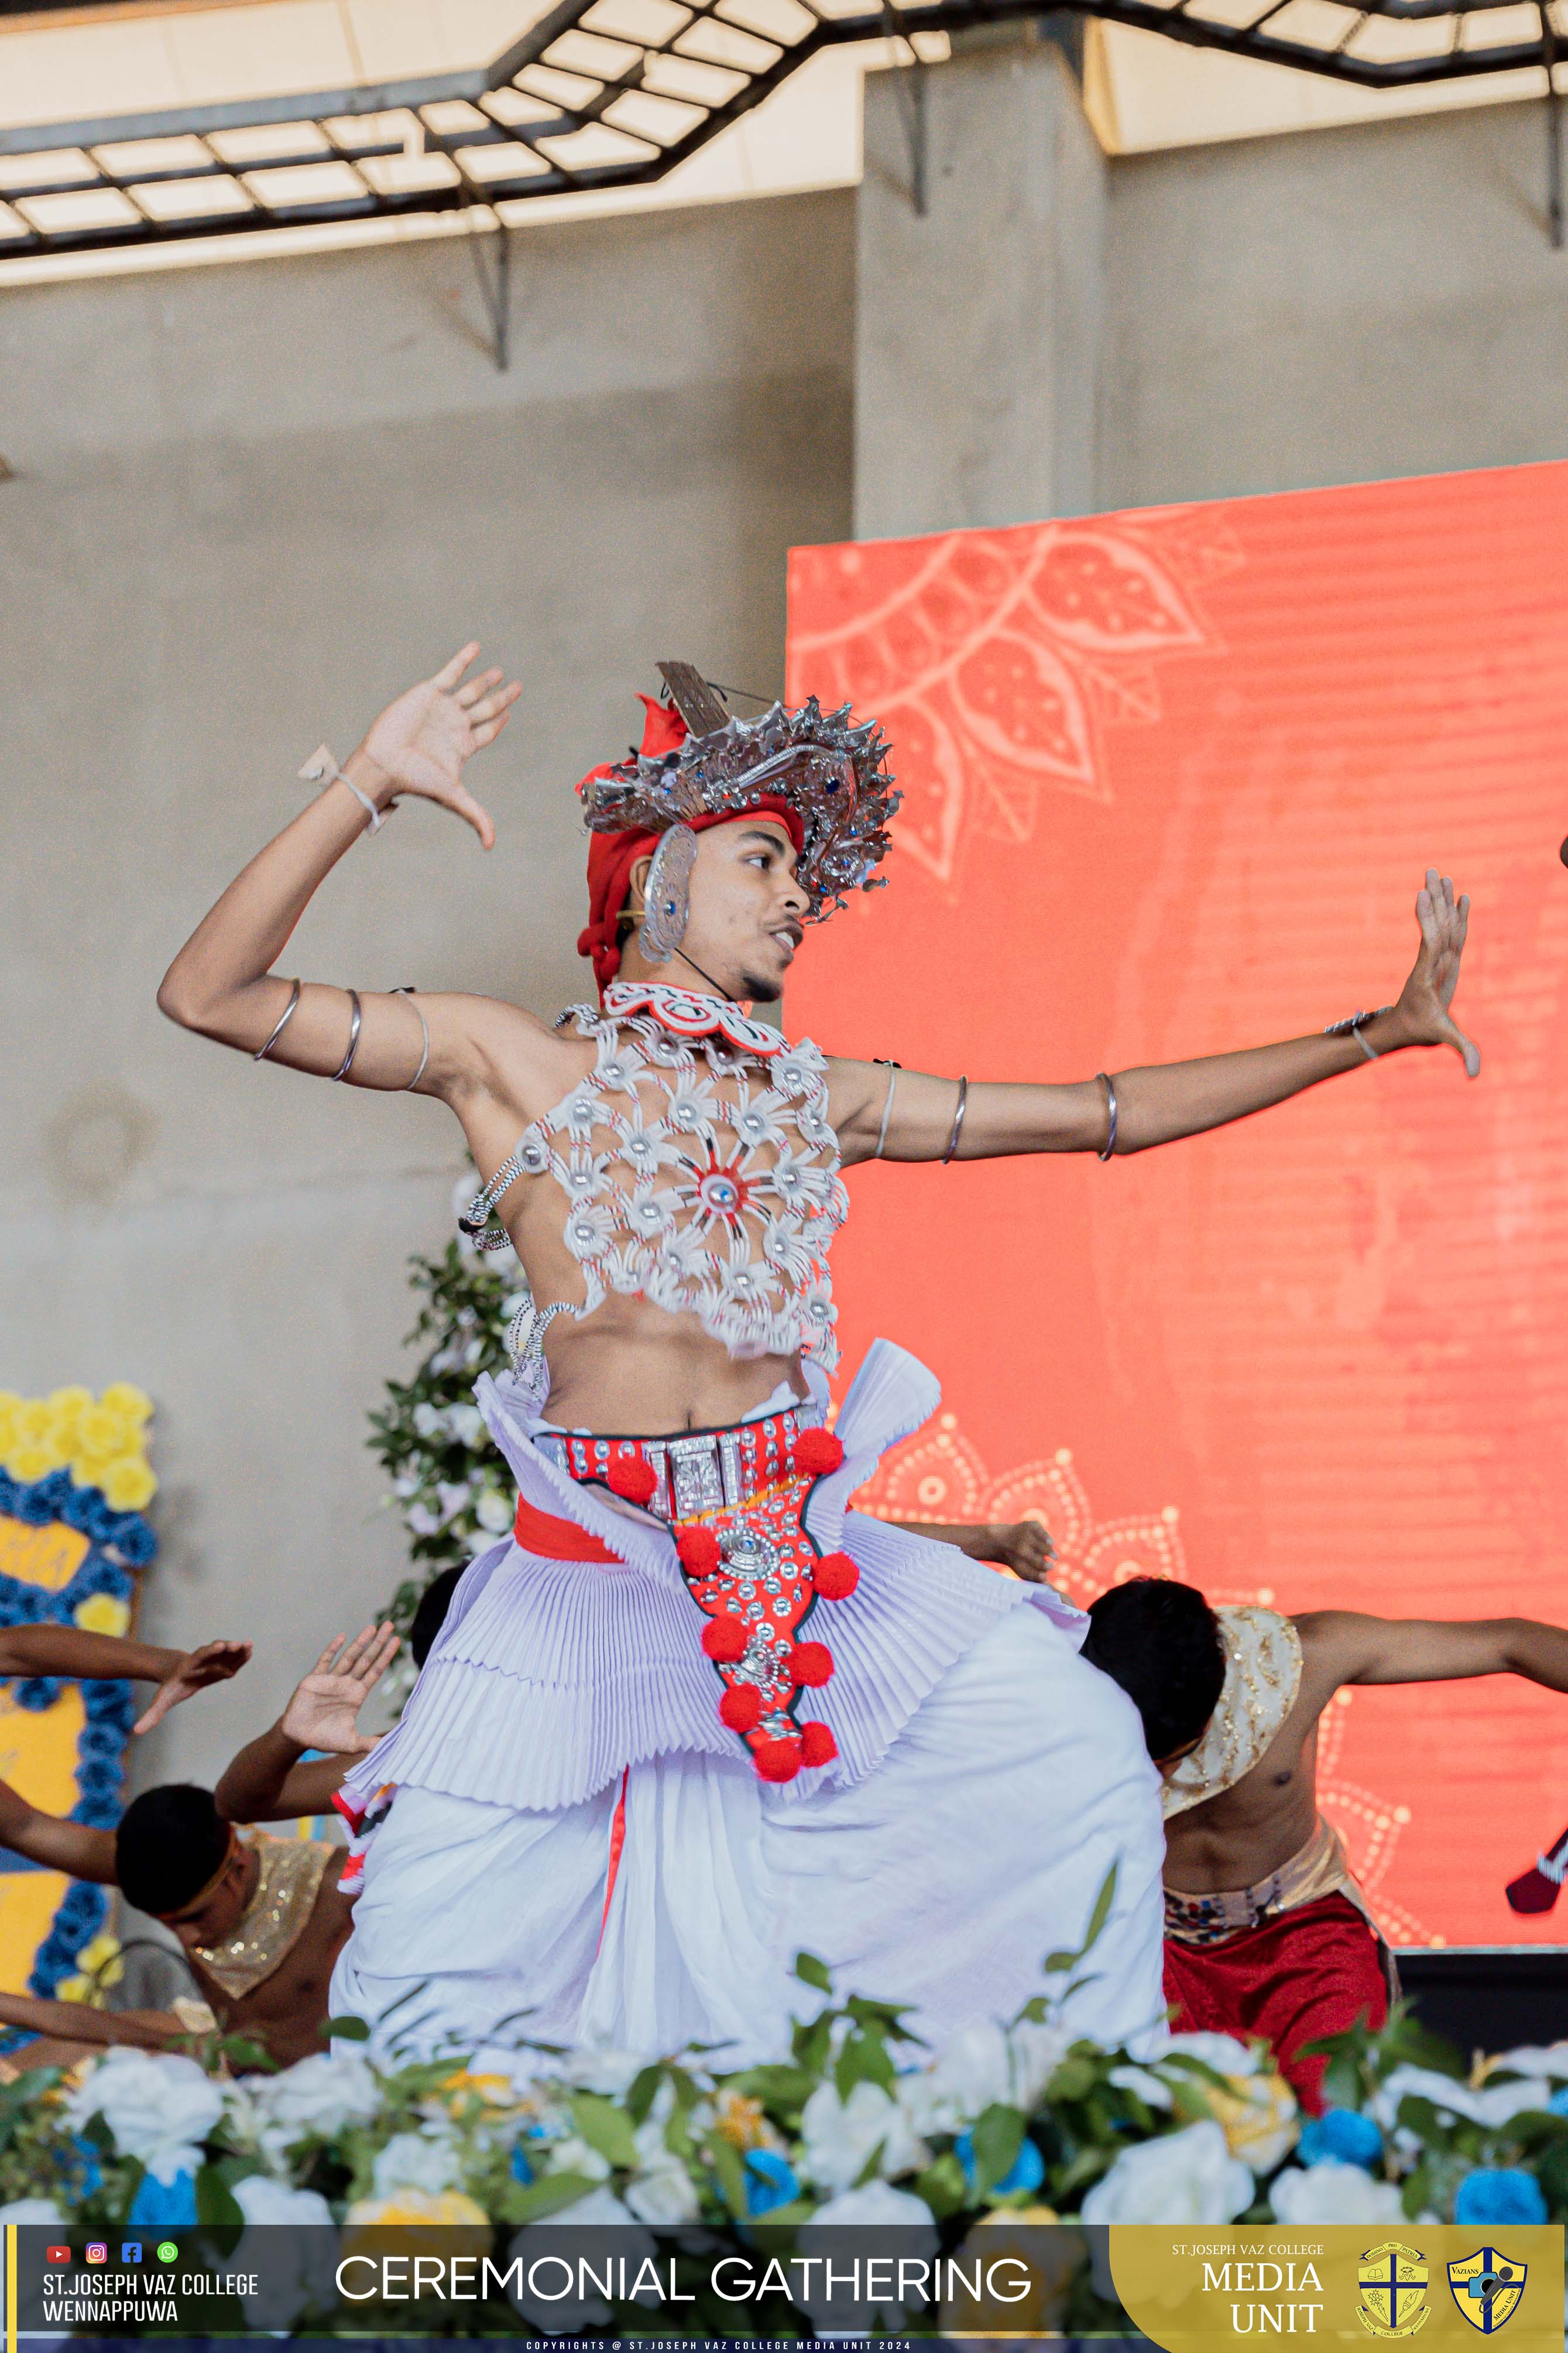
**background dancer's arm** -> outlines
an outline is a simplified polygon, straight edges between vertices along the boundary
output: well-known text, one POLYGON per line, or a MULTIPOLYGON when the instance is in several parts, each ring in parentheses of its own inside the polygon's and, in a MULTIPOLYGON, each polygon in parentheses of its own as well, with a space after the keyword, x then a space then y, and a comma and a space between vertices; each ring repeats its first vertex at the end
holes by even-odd
MULTIPOLYGON (((318 887, 370 825, 366 810, 347 784, 334 779, 231 883, 174 959, 159 991, 159 1007, 172 1020, 237 1050, 258 1054, 277 1033, 269 1059, 316 1076, 336 1076, 350 1042, 352 1009, 346 988, 307 982, 290 1013, 291 981, 270 971, 318 887)), ((467 761, 500 733, 521 690, 495 669, 462 682, 479 647, 470 644, 433 677, 404 693, 379 716, 342 771, 380 811, 403 794, 432 800, 467 820, 488 849, 495 839, 491 820, 462 782, 467 761)), ((395 1091, 407 1087, 425 1052, 425 1023, 430 1043, 418 1091, 443 1095, 475 1070, 487 1000, 453 994, 419 994, 417 1009, 401 996, 366 992, 349 1080, 359 1086, 395 1091)))
POLYGON ((47 1869, 67 1873, 70 1877, 110 1884, 115 1884, 115 1834, 45 1813, 33 1807, 11 1785, 0 1781, 0 1845, 47 1869))
POLYGON ((190 2031, 174 2013, 164 2011, 99 2011, 83 2004, 0 1992, 0 2024, 35 2031, 59 2048, 26 2047, 16 2057, 25 2067, 71 2063, 84 2047, 98 2049, 121 2044, 156 2052, 190 2042, 190 2031))
MULTIPOLYGON (((1117 1104, 1115 1152, 1120 1156, 1212 1129, 1268 1108, 1329 1078, 1367 1067, 1367 1056, 1356 1035, 1319 1035, 1181 1062, 1112 1072, 1117 1104)), ((1034 1153, 1102 1151, 1109 1138, 1107 1090, 1099 1078, 1067 1085, 971 1083, 953 1158, 963 1160, 1034 1153)), ((1410 1047, 1447 1045, 1459 1054, 1470 1077, 1479 1071, 1479 1052, 1449 1014, 1468 925, 1468 898, 1456 900, 1451 881, 1431 871, 1415 903, 1422 941, 1415 965, 1395 1004, 1363 1025, 1361 1035, 1376 1058, 1410 1047)), ((910 1162, 942 1158, 952 1136, 957 1103, 954 1080, 900 1070, 881 1157, 910 1162)), ((880 1065, 837 1063, 833 1072, 831 1112, 847 1163, 875 1154, 889 1081, 880 1065)))
POLYGON ((357 1715, 371 1692, 396 1654, 400 1643, 390 1623, 368 1626, 352 1642, 335 1637, 298 1687, 279 1720, 240 1751, 227 1767, 214 1793, 218 1813, 229 1821, 247 1822, 306 1818, 327 1810, 353 1760, 375 1746, 375 1738, 357 1731, 357 1715), (328 1755, 301 1763, 307 1749, 324 1749, 328 1755))
POLYGON ((889 1518, 883 1523, 934 1542, 950 1545, 978 1563, 1005 1566, 1025 1581, 1045 1582, 1056 1563, 1056 1547, 1044 1524, 1033 1519, 1013 1524, 941 1524, 922 1521, 910 1522, 889 1518))
POLYGON ((1517 1617, 1464 1621, 1389 1620, 1342 1610, 1299 1615, 1294 1620, 1303 1643, 1304 1691, 1309 1679, 1316 1688, 1354 1684, 1404 1684, 1511 1673, 1555 1691, 1568 1693, 1568 1630, 1517 1617))
POLYGON ((188 1653, 71 1627, 45 1623, 0 1630, 0 1677, 61 1677, 84 1680, 129 1680, 153 1682, 161 1687, 132 1729, 139 1734, 151 1731, 170 1709, 210 1684, 233 1678, 252 1655, 250 1643, 217 1639, 188 1653))

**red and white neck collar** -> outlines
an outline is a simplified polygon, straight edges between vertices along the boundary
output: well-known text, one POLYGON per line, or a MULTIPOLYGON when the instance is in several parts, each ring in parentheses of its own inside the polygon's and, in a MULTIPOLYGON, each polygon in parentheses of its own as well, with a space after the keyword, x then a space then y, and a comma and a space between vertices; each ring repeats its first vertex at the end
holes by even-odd
POLYGON ((787 1043, 779 1031, 749 1018, 737 1003, 659 984, 633 984, 616 981, 605 988, 602 1001, 605 1017, 618 1020, 647 1013, 677 1036, 691 1039, 721 1034, 747 1052, 765 1059, 780 1053, 787 1043))

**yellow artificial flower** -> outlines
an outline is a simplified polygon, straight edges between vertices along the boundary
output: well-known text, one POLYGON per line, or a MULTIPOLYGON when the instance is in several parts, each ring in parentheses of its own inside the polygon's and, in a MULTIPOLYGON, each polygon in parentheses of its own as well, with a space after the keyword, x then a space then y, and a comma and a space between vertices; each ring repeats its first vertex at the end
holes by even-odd
POLYGON ((94 1404, 92 1392, 83 1385, 67 1385, 51 1392, 46 1401, 52 1411, 57 1414, 69 1413, 78 1416, 94 1404))
POLYGON ((47 1440, 50 1434, 51 1418, 48 1404, 40 1398, 20 1401, 16 1413, 16 1428, 19 1440, 25 1443, 37 1444, 47 1440))
POLYGON ((140 1437, 135 1426, 124 1416, 100 1405, 90 1406, 80 1415, 79 1426, 79 1444, 82 1453, 109 1461, 140 1447, 140 1437))
POLYGON ((407 2187, 384 2196, 360 2199, 348 2209, 339 2252, 342 2261, 359 2252, 388 2253, 385 2231, 398 2227, 397 2255, 448 2257, 454 2254, 481 2256, 489 2253, 492 2242, 491 2224, 483 2208, 468 2194, 452 2190, 432 2193, 407 2187))
POLYGON ((63 1388, 53 1391, 46 1401, 48 1409, 50 1433, 68 1455, 77 1448, 82 1415, 93 1407, 91 1392, 81 1386, 63 1388))
MULTIPOLYGON (((1028 2285, 1024 2296, 1008 2302, 948 2298, 942 2309, 938 2333, 961 2339, 1050 2338, 1060 2334, 1071 2282, 1085 2262, 1086 2247, 1079 2234, 1044 2242, 1030 2232, 1061 2220, 1056 2210, 1044 2204, 986 2212, 973 2227, 954 2259, 961 2265, 984 2266, 984 2277, 997 2260, 1008 2261, 1027 2274, 1028 2285), (980 2241, 976 2234, 982 2230, 1004 2234, 980 2241)), ((1009 2289, 1016 2284, 1016 2272, 1006 2274, 1009 2289)))
POLYGON ((122 1381, 110 1385, 101 1394, 100 1402, 102 1407, 124 1418, 137 1427, 141 1427, 151 1418, 153 1411, 153 1401, 142 1388, 131 1382, 122 1381))
POLYGON ((774 2137, 767 2125, 761 2101, 744 2096, 733 2091, 720 2092, 714 2105, 714 2130, 719 2137, 743 2152, 771 2142, 774 2137))
POLYGON ((510 2078, 499 2073, 475 2073, 462 2067, 443 2082, 439 2088, 454 2105, 459 2105, 466 2096, 476 2096, 488 2106, 504 2108, 513 2105, 516 2100, 515 2089, 510 2078))
POLYGON ((103 2008, 107 1989, 121 1980, 124 1975, 120 1941, 111 1932, 102 1931, 77 1953, 78 1972, 58 1985, 56 1998, 96 2008, 103 2008))
POLYGON ((78 1605, 73 1613, 74 1622, 84 1630, 112 1636, 123 1636, 129 1628, 131 1614, 128 1603, 109 1594, 100 1593, 89 1597, 78 1605))
POLYGON ((44 1441, 25 1441, 15 1446, 6 1458, 6 1466, 14 1478, 25 1484, 39 1480, 59 1466, 65 1458, 58 1449, 44 1441))
POLYGON ((1228 2076, 1226 2092, 1205 2086, 1205 2095, 1212 2116, 1222 2125, 1230 2155, 1246 2162, 1259 2175, 1269 2173, 1293 2145, 1298 2136, 1296 2097, 1281 2076, 1270 2071, 1246 2077, 1228 2076))
POLYGON ((107 1465, 99 1482, 111 1508, 117 1511, 137 1510, 145 1505, 156 1491, 158 1481, 145 1460, 139 1456, 127 1455, 107 1465))

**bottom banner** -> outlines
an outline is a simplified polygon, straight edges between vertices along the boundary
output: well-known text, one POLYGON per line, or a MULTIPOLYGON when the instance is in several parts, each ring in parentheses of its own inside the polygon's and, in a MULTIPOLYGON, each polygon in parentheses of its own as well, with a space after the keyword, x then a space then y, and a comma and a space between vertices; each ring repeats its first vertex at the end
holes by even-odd
POLYGON ((1562 2226, 1339 2225, 1184 2228, 1053 2223, 1037 2207, 955 2226, 749 2222, 726 2230, 550 2219, 521 2227, 210 2225, 146 2232, 5 2226, 5 2353, 37 2338, 110 2343, 156 2337, 192 2348, 246 2337, 373 2337, 383 2347, 545 2337, 559 2345, 634 2339, 640 2353, 820 2337, 943 2339, 973 2347, 1152 2344, 1173 2353, 1204 2353, 1240 2339, 1309 2337, 1339 2347, 1410 2337, 1450 2348, 1508 2332, 1510 2353, 1564 2353, 1564 2234, 1562 2226))

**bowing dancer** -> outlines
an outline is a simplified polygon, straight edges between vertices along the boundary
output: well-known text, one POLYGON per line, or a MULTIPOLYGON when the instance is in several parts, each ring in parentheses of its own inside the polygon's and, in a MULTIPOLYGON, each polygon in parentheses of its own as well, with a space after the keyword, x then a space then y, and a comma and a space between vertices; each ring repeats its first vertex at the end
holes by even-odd
POLYGON ((1282 1044, 1058 1084, 982 1084, 827 1056, 752 1018, 746 1006, 775 1001, 811 924, 875 878, 897 803, 879 732, 815 702, 738 722, 689 665, 663 664, 669 704, 649 702, 642 751, 583 780, 591 919, 581 938, 600 997, 548 1020, 492 997, 342 989, 272 971, 319 886, 404 796, 432 799, 494 839, 464 776, 519 695, 468 647, 386 709, 342 769, 324 747, 310 766, 322 791, 232 882, 172 964, 159 996, 170 1018, 253 1058, 364 1089, 435 1096, 456 1115, 484 1181, 464 1223, 483 1246, 517 1250, 533 1302, 516 1319, 513 1373, 475 1392, 520 1493, 514 1535, 470 1565, 397 1727, 345 1779, 352 1800, 396 1784, 333 1986, 336 2009, 477 2041, 524 2007, 531 2034, 668 2051, 694 2038, 772 2052, 786 2035, 793 1954, 808 1947, 850 1988, 906 2002, 929 2038, 1013 2011, 1041 1987, 1041 1956, 1080 1936, 1113 1862, 1117 1907, 1068 2022, 1110 2042, 1155 2032, 1162 2014, 1158 1787, 1131 1704, 1078 1658, 1083 1617, 1061 1598, 847 1510, 849 1496, 938 1403, 936 1380, 902 1350, 877 1343, 826 1430, 835 1345, 828 1249, 848 1209, 841 1167, 878 1157, 950 1164, 1023 1153, 1130 1154, 1224 1124, 1402 1050, 1444 1046, 1479 1064, 1450 1015, 1468 908, 1434 872, 1418 898, 1419 954, 1395 1004, 1282 1044))
POLYGON ((1316 1736, 1322 1712, 1342 1687, 1420 1683, 1510 1673, 1559 1692, 1568 1692, 1568 1630, 1517 1618, 1468 1621, 1391 1620, 1335 1609, 1286 1616, 1260 1606, 1211 1608, 1198 1589, 1175 1581, 1135 1577, 1094 1602, 1083 1653, 1131 1696, 1144 1720, 1147 1744, 1163 1774, 1167 1841, 1165 1988, 1178 2027, 1264 2037, 1307 2108, 1318 2111, 1327 2055, 1309 2056, 1307 2045, 1360 2023, 1381 2027, 1398 1978, 1371 1905, 1353 1877, 1342 1840, 1317 1807, 1316 1736))

